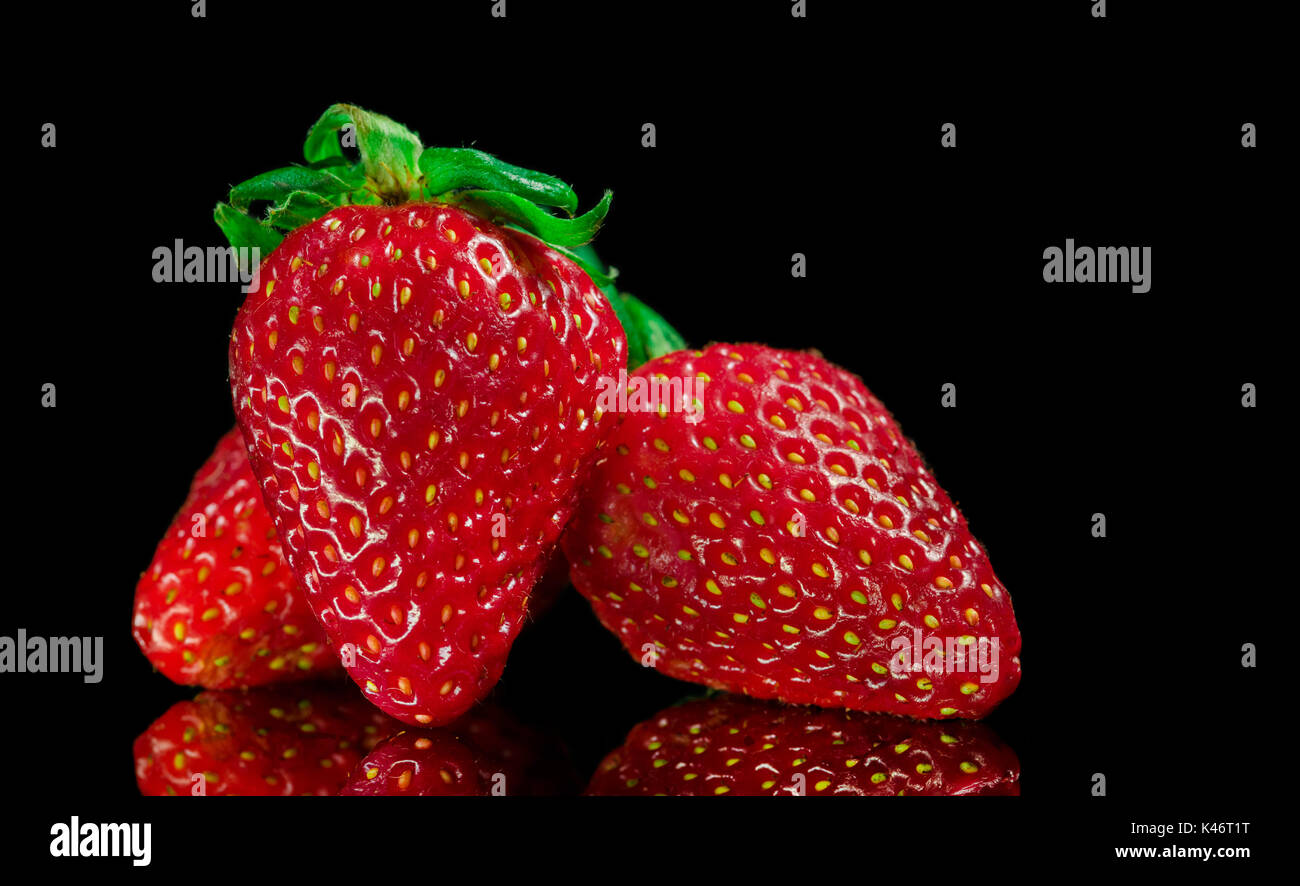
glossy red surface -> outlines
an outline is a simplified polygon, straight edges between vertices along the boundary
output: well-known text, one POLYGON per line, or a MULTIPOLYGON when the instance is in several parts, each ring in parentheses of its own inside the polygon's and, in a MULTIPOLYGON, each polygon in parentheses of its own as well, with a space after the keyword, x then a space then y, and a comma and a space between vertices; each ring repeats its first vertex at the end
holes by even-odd
POLYGON ((447 205, 412 204, 399 207, 343 207, 297 230, 265 261, 236 322, 230 351, 235 410, 286 551, 314 609, 355 680, 377 706, 408 723, 431 726, 451 721, 491 690, 524 619, 526 601, 576 503, 577 489, 610 422, 595 409, 597 378, 624 365, 626 340, 606 299, 577 266, 528 235, 502 230, 447 205))
POLYGON ((574 584, 634 657, 673 677, 762 698, 931 718, 982 717, 1014 690, 1020 679, 1020 637, 1009 597, 954 504, 935 481, 892 417, 857 377, 809 353, 784 352, 756 345, 715 345, 701 352, 682 351, 650 362, 632 376, 706 381, 698 414, 650 409, 627 413, 604 449, 564 544, 574 584))
POLYGON ((136 587, 132 634, 155 668, 177 683, 219 689, 254 686, 338 673, 338 662, 286 562, 249 462, 240 431, 231 429, 197 473, 188 496, 136 587))

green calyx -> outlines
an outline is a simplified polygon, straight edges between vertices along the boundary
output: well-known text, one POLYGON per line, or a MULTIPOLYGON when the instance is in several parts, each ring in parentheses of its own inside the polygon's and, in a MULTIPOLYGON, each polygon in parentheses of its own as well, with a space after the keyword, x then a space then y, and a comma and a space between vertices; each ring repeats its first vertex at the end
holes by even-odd
MULTIPOLYGON (((213 217, 233 247, 258 247, 264 255, 274 249, 287 233, 343 205, 397 205, 414 201, 455 204, 497 223, 523 230, 572 256, 569 249, 589 243, 608 213, 613 194, 607 190, 598 205, 575 218, 579 200, 571 187, 555 177, 509 164, 477 149, 424 147, 417 135, 389 118, 351 105, 332 105, 309 131, 304 148, 306 163, 265 172, 233 187, 226 203, 217 204, 213 217), (355 148, 360 158, 353 163, 344 148, 355 148), (254 215, 255 204, 266 208, 254 215)), ((602 270, 578 261, 599 285, 611 282, 602 270)))
POLYGON ((596 206, 577 217, 578 199, 571 186, 553 176, 509 164, 481 151, 468 148, 423 147, 418 135, 387 117, 340 103, 329 108, 309 131, 304 147, 305 164, 280 168, 253 177, 231 188, 227 202, 217 204, 213 217, 232 247, 257 247, 264 256, 275 250, 286 234, 342 205, 396 205, 417 201, 454 204, 496 223, 532 234, 579 265, 602 290, 614 308, 628 340, 628 365, 631 370, 654 358, 686 347, 686 341, 653 308, 614 287, 615 269, 607 268, 589 244, 608 212, 613 194, 607 190, 596 206), (354 162, 345 149, 355 149, 360 158, 354 162))

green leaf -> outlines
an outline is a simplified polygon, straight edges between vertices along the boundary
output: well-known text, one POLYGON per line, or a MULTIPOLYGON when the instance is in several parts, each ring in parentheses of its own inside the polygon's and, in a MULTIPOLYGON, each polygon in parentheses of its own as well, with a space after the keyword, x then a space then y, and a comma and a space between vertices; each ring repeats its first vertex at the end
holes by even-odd
POLYGON ((350 182, 328 170, 297 166, 273 170, 242 182, 230 191, 229 200, 232 206, 240 210, 247 210, 252 202, 261 200, 280 202, 295 192, 307 192, 326 197, 347 193, 363 183, 353 178, 350 182))
MULTIPOLYGON (((214 217, 232 244, 273 248, 288 231, 319 218, 338 206, 353 204, 396 204, 417 200, 459 204, 494 221, 521 229, 562 251, 586 243, 595 235, 609 210, 612 194, 608 191, 593 209, 574 219, 579 200, 571 187, 553 176, 510 164, 472 148, 423 148, 417 134, 389 118, 351 105, 335 104, 310 129, 303 149, 307 165, 284 167, 253 177, 231 189, 227 203, 218 207, 214 217), (253 204, 270 203, 262 219, 250 217, 253 204), (346 149, 355 146, 359 160, 346 149), (348 142, 339 142, 346 129, 348 142)), ((601 286, 613 281, 598 263, 589 265, 575 258, 601 286)))
MULTIPOLYGON (((611 281, 617 278, 618 272, 616 268, 606 266, 592 245, 584 244, 570 250, 568 249, 563 250, 566 255, 580 264, 585 269, 590 266, 596 268, 607 280, 611 281)), ((606 291, 606 285, 601 285, 602 290, 606 291)))
POLYGON ((459 188, 471 188, 492 191, 503 191, 545 206, 558 207, 570 215, 577 211, 578 199, 572 188, 558 178, 510 164, 482 151, 466 148, 426 148, 419 158, 419 168, 425 179, 424 186, 427 193, 437 195, 459 188))
POLYGON ((364 173, 368 188, 387 202, 397 203, 416 198, 422 193, 418 160, 423 148, 418 135, 387 117, 351 105, 337 104, 326 111, 309 132, 304 148, 305 159, 312 165, 346 158, 337 134, 348 126, 352 127, 351 135, 360 154, 360 171, 364 173))
POLYGON ((660 314, 640 300, 627 293, 619 293, 623 300, 625 313, 631 318, 632 325, 637 328, 639 338, 644 349, 646 362, 687 347, 686 341, 660 314))
MULTIPOLYGON (((268 256, 279 244, 284 237, 279 232, 224 203, 219 203, 214 210, 214 219, 232 247, 238 250, 246 248, 257 248, 262 256, 268 256)), ((241 261, 241 269, 247 272, 254 270, 241 261)))
POLYGON ((566 247, 578 246, 591 241, 603 221, 612 200, 612 191, 606 191, 601 201, 590 210, 577 218, 565 219, 553 216, 526 199, 504 191, 467 190, 448 196, 450 202, 462 204, 494 221, 503 221, 515 223, 550 244, 566 247))
POLYGON ((306 191, 298 191, 292 193, 280 204, 267 211, 266 223, 274 227, 285 230, 292 230, 302 225, 320 218, 337 206, 332 200, 306 191))
POLYGON ((626 302, 620 293, 616 292, 609 298, 622 327, 627 341, 627 366, 629 373, 648 361, 644 340, 633 316, 628 313, 626 302))

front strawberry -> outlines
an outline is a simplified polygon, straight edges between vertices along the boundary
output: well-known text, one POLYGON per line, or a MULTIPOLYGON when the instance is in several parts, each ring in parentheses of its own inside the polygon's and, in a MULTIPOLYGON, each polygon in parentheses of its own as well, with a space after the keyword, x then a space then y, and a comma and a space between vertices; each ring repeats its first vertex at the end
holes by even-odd
POLYGON ((609 200, 579 219, 560 219, 539 210, 530 199, 571 210, 571 193, 547 177, 510 167, 478 153, 426 149, 394 123, 351 107, 329 111, 308 138, 309 169, 281 170, 232 191, 235 206, 268 196, 279 199, 260 228, 226 206, 217 217, 232 238, 252 242, 315 213, 288 234, 261 266, 235 324, 231 345, 231 376, 236 414, 290 563, 349 672, 373 703, 409 724, 449 723, 490 690, 525 619, 527 600, 576 504, 577 490, 611 421, 596 407, 598 380, 625 365, 625 338, 612 308, 589 275, 554 244, 575 245, 590 236, 609 200), (343 166, 333 131, 355 123, 363 160, 354 167, 343 166), (310 196, 291 189, 314 174, 317 188, 310 196), (536 230, 553 245, 517 228, 536 230))
POLYGON ((674 677, 762 698, 931 718, 982 717, 1013 691, 1020 679, 1020 637, 1009 597, 955 506, 934 480, 887 410, 856 377, 812 354, 780 351, 756 345, 715 345, 701 352, 679 352, 651 361, 631 376, 626 416, 607 444, 564 545, 575 586, 634 657, 674 677))

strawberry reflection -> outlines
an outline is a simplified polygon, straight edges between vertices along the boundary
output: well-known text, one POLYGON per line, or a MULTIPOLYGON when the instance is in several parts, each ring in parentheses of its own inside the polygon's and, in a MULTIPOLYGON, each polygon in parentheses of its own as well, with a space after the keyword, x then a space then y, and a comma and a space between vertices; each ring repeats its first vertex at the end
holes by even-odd
POLYGON ((886 715, 785 705, 730 695, 720 695, 671 707, 633 728, 622 747, 606 756, 587 788, 588 795, 881 795, 1019 795, 1019 763, 1014 753, 983 723, 963 720, 921 721, 886 715))
POLYGON ((509 712, 492 702, 479 704, 454 723, 437 729, 412 729, 375 708, 349 685, 305 685, 248 690, 208 691, 172 706, 135 740, 134 753, 137 784, 144 795, 249 795, 270 796, 358 794, 530 794, 577 793, 575 775, 560 744, 518 723, 509 712), (399 763, 418 763, 407 776, 399 763))

